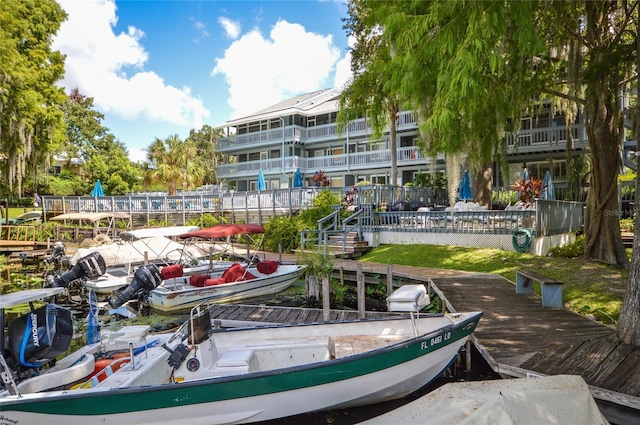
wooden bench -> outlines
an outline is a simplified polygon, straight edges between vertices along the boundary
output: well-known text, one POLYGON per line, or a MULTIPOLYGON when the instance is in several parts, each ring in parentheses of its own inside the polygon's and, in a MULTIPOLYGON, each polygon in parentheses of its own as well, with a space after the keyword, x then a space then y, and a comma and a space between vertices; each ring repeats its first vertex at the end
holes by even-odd
POLYGON ((562 287, 563 283, 550 278, 538 273, 531 271, 526 271, 518 270, 516 273, 516 293, 528 294, 533 292, 533 282, 535 281, 541 283, 541 289, 542 303, 543 307, 552 308, 563 308, 563 304, 562 287))

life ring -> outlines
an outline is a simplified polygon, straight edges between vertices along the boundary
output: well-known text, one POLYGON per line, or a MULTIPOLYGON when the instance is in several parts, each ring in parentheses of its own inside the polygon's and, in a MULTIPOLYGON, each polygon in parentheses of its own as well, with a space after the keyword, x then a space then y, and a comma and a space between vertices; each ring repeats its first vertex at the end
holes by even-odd
POLYGON ((94 387, 97 385, 130 361, 130 356, 114 359, 113 358, 98 360, 95 361, 94 371, 86 377, 86 381, 72 387, 72 389, 86 389, 94 387))
POLYGON ((517 252, 524 253, 529 252, 533 238, 531 233, 529 229, 523 228, 518 228, 513 233, 512 240, 512 244, 514 248, 517 252))

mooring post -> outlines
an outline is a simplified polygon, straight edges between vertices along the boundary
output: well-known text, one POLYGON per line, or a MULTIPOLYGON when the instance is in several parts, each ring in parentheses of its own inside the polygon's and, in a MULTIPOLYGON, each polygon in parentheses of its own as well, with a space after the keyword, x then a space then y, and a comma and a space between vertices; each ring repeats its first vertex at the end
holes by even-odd
POLYGON ((323 315, 323 321, 330 321, 330 282, 329 277, 330 276, 326 275, 322 277, 322 293, 323 315))
POLYGON ((357 295, 358 315, 358 319, 365 319, 365 278, 363 272, 361 263, 357 263, 357 295))
POLYGON ((388 263, 387 268, 387 296, 391 295, 393 291, 393 265, 388 263))

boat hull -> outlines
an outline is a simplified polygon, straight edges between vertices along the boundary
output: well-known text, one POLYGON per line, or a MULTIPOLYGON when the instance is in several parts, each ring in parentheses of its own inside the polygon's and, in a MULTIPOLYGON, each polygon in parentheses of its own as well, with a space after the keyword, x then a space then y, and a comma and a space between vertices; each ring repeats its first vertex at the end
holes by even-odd
POLYGON ((470 313, 457 323, 440 327, 432 332, 362 354, 281 369, 223 377, 199 379, 184 383, 104 390, 97 388, 83 391, 55 392, 6 397, 0 400, 0 409, 5 420, 15 423, 39 423, 72 425, 92 423, 132 425, 153 424, 208 424, 248 423, 280 418, 313 411, 364 405, 402 397, 415 391, 437 378, 454 359, 478 323, 481 313, 470 313))
MULTIPOLYGON (((150 292, 144 302, 154 309, 166 312, 186 310, 204 302, 223 303, 230 303, 279 293, 294 284, 304 274, 305 266, 295 265, 281 265, 282 273, 275 274, 244 281, 222 284, 206 287, 195 287, 188 285, 175 285, 167 282, 150 292)), ((252 273, 259 274, 252 269, 252 273)))

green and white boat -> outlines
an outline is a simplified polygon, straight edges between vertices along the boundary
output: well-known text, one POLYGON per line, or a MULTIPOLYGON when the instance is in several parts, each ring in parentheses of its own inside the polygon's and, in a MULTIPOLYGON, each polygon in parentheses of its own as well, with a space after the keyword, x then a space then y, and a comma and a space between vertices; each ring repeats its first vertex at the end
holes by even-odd
POLYGON ((226 329, 214 329, 207 305, 200 305, 192 310, 190 319, 173 334, 149 334, 146 326, 131 326, 101 335, 101 340, 61 359, 52 367, 41 366, 58 352, 54 349, 40 354, 28 353, 40 335, 40 344, 66 339, 67 327, 59 310, 46 324, 38 316, 10 328, 9 344, 2 359, 3 388, 0 394, 0 424, 84 425, 89 424, 139 425, 146 424, 215 424, 248 423, 281 418, 307 412, 371 404, 401 397, 416 391, 438 377, 452 363, 480 320, 482 312, 429 315, 411 313, 390 318, 226 329))

